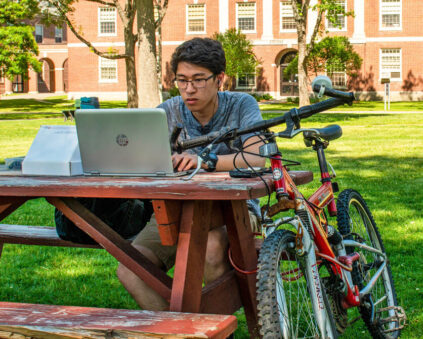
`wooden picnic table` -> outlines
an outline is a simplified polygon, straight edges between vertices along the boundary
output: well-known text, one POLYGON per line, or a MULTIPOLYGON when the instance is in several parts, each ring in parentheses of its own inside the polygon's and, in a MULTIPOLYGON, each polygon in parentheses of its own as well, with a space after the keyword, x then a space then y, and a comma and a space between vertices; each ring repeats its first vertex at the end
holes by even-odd
MULTIPOLYGON (((77 176, 73 177, 56 177, 9 175, 0 175, 0 221, 30 199, 43 197, 62 212, 79 227, 87 233, 119 261, 147 283, 162 296, 170 302, 170 311, 199 313, 232 314, 243 305, 250 333, 255 336, 257 332, 256 274, 243 274, 234 270, 206 286, 202 287, 207 237, 209 229, 226 224, 232 258, 236 265, 244 271, 254 271, 257 267, 257 254, 255 248, 254 237, 251 231, 246 200, 261 197, 267 194, 268 188, 273 189, 271 175, 266 175, 263 182, 260 178, 236 179, 232 178, 225 172, 219 173, 201 173, 188 182, 178 178, 98 177, 77 176), (129 243, 82 205, 75 197, 127 198, 152 199, 162 243, 168 245, 177 244, 176 262, 173 279, 153 264, 129 243)), ((300 183, 302 179, 302 171, 290 175, 300 183)))

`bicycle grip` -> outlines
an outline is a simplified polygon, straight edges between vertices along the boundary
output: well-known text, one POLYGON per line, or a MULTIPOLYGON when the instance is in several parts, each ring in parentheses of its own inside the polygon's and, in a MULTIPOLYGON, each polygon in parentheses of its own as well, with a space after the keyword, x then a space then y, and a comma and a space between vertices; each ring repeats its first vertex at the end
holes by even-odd
POLYGON ((178 146, 183 150, 184 150, 201 146, 207 145, 219 136, 219 132, 213 132, 206 135, 198 137, 191 139, 183 140, 179 142, 178 141, 178 146))
MULTIPOLYGON (((355 100, 354 94, 351 92, 345 92, 332 89, 333 88, 324 87, 323 95, 329 96, 333 98, 343 99, 347 103, 350 105, 353 103, 351 102, 355 100)), ((321 89, 321 85, 317 84, 314 84, 312 89, 315 93, 319 93, 321 89)))

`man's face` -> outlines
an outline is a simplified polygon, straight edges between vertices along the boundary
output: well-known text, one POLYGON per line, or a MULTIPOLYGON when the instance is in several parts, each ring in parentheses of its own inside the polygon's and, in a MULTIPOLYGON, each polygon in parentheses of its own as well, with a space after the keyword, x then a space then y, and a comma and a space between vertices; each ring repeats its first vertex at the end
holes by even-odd
POLYGON ((214 102, 219 88, 219 82, 221 82, 223 77, 223 73, 215 77, 209 69, 186 62, 179 62, 176 73, 176 80, 181 95, 184 102, 190 111, 195 112, 203 112, 208 106, 214 102))

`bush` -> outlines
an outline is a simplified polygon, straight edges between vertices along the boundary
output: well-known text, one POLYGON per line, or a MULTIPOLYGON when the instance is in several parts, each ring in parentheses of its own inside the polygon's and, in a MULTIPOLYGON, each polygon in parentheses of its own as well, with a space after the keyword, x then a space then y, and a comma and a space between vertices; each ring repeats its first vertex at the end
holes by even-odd
POLYGON ((255 98, 257 102, 259 102, 263 100, 272 100, 273 98, 270 94, 264 93, 265 94, 252 93, 248 93, 255 98))
POLYGON ((173 87, 169 89, 168 92, 170 98, 172 97, 179 96, 180 94, 179 89, 175 87, 173 87))

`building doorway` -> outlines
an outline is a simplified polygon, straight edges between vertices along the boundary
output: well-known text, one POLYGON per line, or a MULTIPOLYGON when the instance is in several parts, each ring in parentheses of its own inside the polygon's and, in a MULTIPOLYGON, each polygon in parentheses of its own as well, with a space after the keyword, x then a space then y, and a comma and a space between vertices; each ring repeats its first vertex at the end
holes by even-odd
POLYGON ((40 60, 43 64, 42 65, 42 70, 39 74, 38 72, 37 81, 37 87, 39 93, 44 93, 55 92, 55 82, 54 63, 49 59, 44 59, 40 60))
POLYGON ((12 84, 12 89, 14 93, 23 93, 24 91, 24 79, 23 75, 18 75, 14 77, 12 84))
POLYGON ((295 74, 285 75, 284 72, 290 62, 296 57, 297 53, 296 51, 291 51, 282 56, 280 63, 280 96, 299 96, 298 85, 298 75, 296 71, 295 74))

